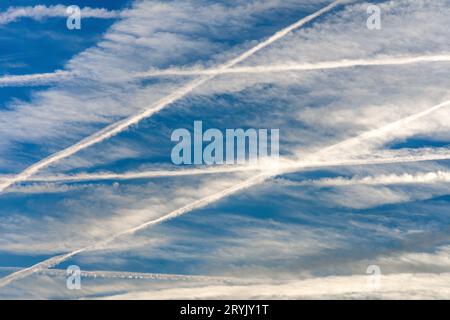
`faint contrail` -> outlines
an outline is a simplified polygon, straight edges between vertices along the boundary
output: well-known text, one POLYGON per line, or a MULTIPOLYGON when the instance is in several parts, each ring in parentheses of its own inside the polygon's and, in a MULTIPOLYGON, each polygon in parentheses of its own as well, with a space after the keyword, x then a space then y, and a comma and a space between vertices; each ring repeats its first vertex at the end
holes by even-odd
POLYGON ((101 248, 120 237, 132 234, 136 232, 177 217, 196 209, 201 208, 238 192, 258 184, 262 183, 268 179, 277 175, 292 172, 304 167, 308 164, 309 159, 315 159, 317 155, 323 156, 325 151, 341 150, 343 146, 352 146, 355 142, 359 142, 382 135, 400 126, 424 116, 430 113, 430 110, 436 110, 450 104, 450 100, 436 106, 394 122, 388 124, 376 129, 368 131, 353 138, 350 138, 320 150, 309 157, 305 161, 290 165, 288 168, 267 167, 266 171, 259 174, 224 190, 195 201, 171 212, 163 216, 149 221, 111 236, 94 244, 68 253, 51 258, 27 268, 11 274, 5 277, 0 279, 0 288, 1 288, 16 280, 26 277, 39 270, 50 268, 80 253, 87 251, 101 248))
POLYGON ((348 178, 342 177, 300 181, 296 184, 301 185, 335 186, 365 185, 382 185, 405 184, 424 184, 437 183, 441 182, 446 183, 450 182, 450 172, 446 171, 436 171, 432 172, 425 172, 413 174, 386 174, 375 176, 358 177, 348 178))
POLYGON ((236 67, 224 70, 218 68, 206 69, 175 69, 153 70, 145 72, 137 73, 135 77, 142 78, 164 76, 180 76, 203 75, 231 74, 242 73, 247 73, 251 74, 258 73, 287 72, 285 71, 307 71, 346 68, 360 66, 376 66, 399 65, 414 64, 428 62, 450 62, 450 55, 422 55, 424 56, 400 57, 388 57, 368 59, 360 59, 350 60, 348 59, 336 61, 328 61, 316 63, 301 63, 279 64, 258 66, 236 67))
MULTIPOLYGON (((37 162, 6 182, 0 183, 0 193, 13 184, 25 180, 43 168, 55 162, 70 156, 84 149, 107 139, 121 132, 131 126, 150 116, 183 97, 204 83, 214 78, 217 75, 213 74, 200 77, 190 82, 186 85, 176 90, 166 97, 161 99, 143 111, 110 125, 96 133, 67 148, 37 162)), ((300 27, 314 19, 338 6, 340 4, 348 1, 344 0, 337 0, 318 11, 301 19, 295 23, 279 31, 267 39, 235 58, 221 65, 218 69, 226 70, 243 61, 260 50, 281 38, 293 30, 300 27)))
MULTIPOLYGON (((358 59, 352 60, 348 59, 335 61, 330 61, 315 63, 300 63, 280 64, 257 66, 239 67, 235 67, 227 69, 214 68, 208 69, 174 69, 154 70, 138 73, 133 76, 136 78, 145 78, 163 76, 192 76, 228 74, 238 74, 245 73, 249 74, 282 72, 293 71, 308 71, 334 69, 361 66, 376 66, 399 65, 413 64, 429 62, 450 62, 450 55, 440 54, 442 55, 429 55, 406 57, 388 57, 368 59, 358 59)), ((8 86, 35 85, 40 85, 68 79, 74 76, 81 76, 75 72, 63 71, 57 71, 52 73, 48 73, 24 75, 8 75, 0 78, 0 87, 8 86)))
MULTIPOLYGON (((202 169, 157 170, 153 170, 138 172, 114 173, 95 173, 91 174, 85 173, 73 175, 36 176, 26 180, 32 182, 75 182, 90 181, 113 180, 126 180, 180 176, 190 176, 210 174, 243 172, 258 171, 264 171, 267 167, 266 163, 261 165, 235 166, 222 165, 220 166, 202 169)), ((322 161, 303 163, 301 168, 298 167, 301 162, 292 163, 288 162, 284 163, 277 166, 284 169, 295 168, 300 170, 307 169, 311 169, 324 167, 345 166, 388 164, 443 160, 450 160, 450 149, 445 149, 444 153, 429 153, 427 154, 378 158, 353 159, 334 161, 322 161)), ((8 178, 0 177, 0 182, 8 178)))
POLYGON ((11 86, 34 85, 40 85, 63 80, 67 79, 76 74, 68 71, 59 70, 51 73, 47 73, 24 75, 7 75, 0 78, 0 87, 11 86))
MULTIPOLYGON (((198 275, 175 274, 152 273, 120 271, 108 271, 98 270, 90 271, 80 270, 80 276, 88 278, 105 278, 128 279, 162 280, 167 281, 181 281, 224 282, 224 283, 233 282, 246 283, 260 281, 260 279, 254 278, 241 278, 220 276, 198 275)), ((37 273, 52 276, 60 276, 67 277, 67 271, 62 269, 43 269, 36 272, 37 273)), ((16 272, 24 269, 22 268, 14 267, 0 267, 0 271, 7 271, 16 272)))

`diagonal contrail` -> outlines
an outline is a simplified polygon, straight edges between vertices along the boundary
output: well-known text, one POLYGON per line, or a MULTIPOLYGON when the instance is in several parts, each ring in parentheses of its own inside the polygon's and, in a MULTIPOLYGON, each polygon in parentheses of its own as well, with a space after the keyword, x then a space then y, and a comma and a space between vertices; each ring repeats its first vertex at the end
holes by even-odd
POLYGON ((389 133, 394 129, 401 127, 426 116, 434 112, 444 108, 450 106, 450 100, 448 100, 436 105, 422 111, 393 122, 376 129, 364 132, 357 136, 343 141, 326 148, 320 151, 320 153, 326 153, 333 150, 335 151, 339 151, 359 143, 365 140, 377 137, 382 137, 384 134, 389 133))
MULTIPOLYGON (((153 104, 148 108, 136 114, 110 125, 96 133, 67 148, 37 162, 7 181, 0 184, 0 193, 13 184, 25 180, 42 169, 60 160, 70 156, 82 150, 107 139, 119 133, 142 120, 151 116, 164 108, 180 99, 204 83, 216 77, 216 74, 199 77, 153 104)), ((293 30, 302 26, 343 3, 349 1, 343 0, 337 0, 318 11, 301 19, 295 23, 279 31, 267 39, 235 58, 221 65, 218 69, 226 70, 243 61, 249 57, 267 46, 283 37, 293 30)))
POLYGON ((272 177, 282 174, 293 172, 308 165, 309 161, 314 161, 319 156, 323 156, 325 152, 341 150, 345 147, 353 146, 357 142, 362 142, 368 139, 382 136, 399 127, 412 121, 425 116, 432 112, 444 107, 450 105, 450 100, 394 122, 393 122, 376 129, 365 132, 357 136, 332 145, 316 152, 305 160, 289 166, 289 168, 284 167, 278 168, 275 166, 271 167, 267 167, 266 171, 260 173, 233 186, 221 191, 193 202, 156 219, 151 220, 132 228, 123 231, 91 245, 68 253, 56 256, 41 262, 30 267, 11 274, 1 279, 0 280, 0 289, 14 281, 21 279, 30 275, 36 271, 52 267, 80 253, 91 250, 102 248, 118 238, 123 236, 130 235, 154 225, 164 222, 182 215, 196 209, 201 208, 241 191, 261 183, 272 177))

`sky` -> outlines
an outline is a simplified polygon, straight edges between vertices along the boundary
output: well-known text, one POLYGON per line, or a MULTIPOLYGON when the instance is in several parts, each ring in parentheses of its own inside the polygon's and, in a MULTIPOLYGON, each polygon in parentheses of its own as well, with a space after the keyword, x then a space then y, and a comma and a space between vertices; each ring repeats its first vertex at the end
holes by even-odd
POLYGON ((423 299, 450 298, 450 120, 450 4, 449 0, 343 1, 322 0, 148 1, 43 1, 17 0, 0 2, 0 299, 155 299, 206 298, 423 299), (171 158, 173 131, 182 127, 192 132, 195 121, 202 121, 204 129, 213 128, 224 131, 229 128, 279 129, 279 161, 270 160, 259 165, 175 165, 171 158), (66 9, 70 4, 81 7, 81 29, 68 30, 66 9), (81 289, 68 290, 66 269, 74 264, 81 269, 81 289), (380 11, 380 29, 369 29, 367 8, 375 4, 380 11))

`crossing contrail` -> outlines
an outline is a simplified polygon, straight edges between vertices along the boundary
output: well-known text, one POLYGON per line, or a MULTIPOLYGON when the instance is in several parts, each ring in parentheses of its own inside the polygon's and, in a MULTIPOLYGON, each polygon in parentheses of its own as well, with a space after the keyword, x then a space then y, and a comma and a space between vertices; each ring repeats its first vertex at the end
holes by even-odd
POLYGON ((418 119, 430 113, 450 104, 450 100, 418 113, 393 122, 376 129, 370 130, 355 137, 347 139, 343 141, 324 148, 306 158, 305 161, 290 165, 288 168, 275 166, 267 167, 265 171, 221 191, 195 201, 158 218, 150 220, 137 226, 123 231, 113 235, 101 241, 77 250, 50 258, 32 266, 9 275, 0 279, 0 288, 5 286, 16 280, 26 277, 39 270, 50 268, 80 253, 91 250, 100 249, 117 239, 124 236, 133 234, 139 231, 172 219, 185 214, 193 210, 201 208, 225 198, 238 192, 262 183, 268 179, 278 175, 293 172, 308 165, 308 161, 314 161, 317 155, 323 156, 325 152, 340 150, 344 147, 354 146, 355 142, 359 142, 379 136, 381 136, 410 122, 418 119))
POLYGON ((388 57, 368 59, 358 59, 352 60, 348 59, 344 60, 313 63, 301 63, 279 64, 256 66, 236 67, 224 70, 216 68, 208 69, 175 69, 153 70, 136 74, 136 77, 141 78, 164 76, 181 76, 204 75, 231 74, 237 74, 246 73, 250 74, 261 73, 267 73, 293 71, 307 71, 346 68, 361 66, 378 66, 401 65, 413 64, 429 62, 450 62, 450 55, 430 55, 406 57, 388 57))
MULTIPOLYGON (((175 69, 153 70, 145 72, 136 73, 133 78, 143 79, 151 77, 170 76, 197 76, 208 75, 231 74, 248 74, 271 73, 294 71, 308 71, 347 68, 362 66, 378 66, 403 65, 423 63, 444 62, 450 62, 450 55, 441 54, 439 55, 426 55, 406 57, 387 57, 368 59, 349 59, 334 61, 329 61, 314 63, 300 63, 278 64, 258 66, 236 67, 225 69, 216 68, 206 69, 175 69)), ((10 86, 39 85, 61 81, 82 75, 69 71, 57 71, 52 73, 47 73, 23 75, 9 75, 0 77, 0 87, 10 86)))
MULTIPOLYGON (((27 179, 42 169, 60 160, 75 154, 80 151, 93 145, 103 141, 121 132, 144 119, 149 117, 171 104, 182 98, 206 82, 216 77, 216 74, 202 76, 192 81, 186 85, 176 90, 164 98, 161 99, 144 110, 136 114, 110 125, 96 133, 63 150, 49 156, 32 165, 7 181, 0 183, 0 193, 13 184, 27 179)), ((302 26, 343 3, 349 1, 343 0, 337 0, 318 11, 299 20, 295 23, 281 30, 237 57, 221 65, 218 69, 225 70, 230 68, 243 61, 257 52, 283 37, 293 30, 302 26)))
MULTIPOLYGON (((264 171, 267 167, 266 163, 261 165, 244 165, 240 166, 224 165, 202 169, 155 170, 151 170, 138 172, 112 173, 94 173, 90 174, 86 173, 71 175, 37 176, 28 179, 29 182, 76 182, 91 181, 114 180, 124 180, 143 179, 163 177, 190 176, 224 173, 250 172, 259 171, 264 171)), ((438 153, 427 153, 418 155, 414 155, 389 157, 382 157, 333 161, 321 161, 304 163, 299 167, 300 162, 291 163, 280 158, 278 168, 282 168, 286 169, 293 168, 298 168, 299 170, 339 166, 359 166, 366 165, 389 164, 444 160, 450 160, 450 149, 445 149, 438 153)), ((1 176, 0 181, 7 179, 1 176)))

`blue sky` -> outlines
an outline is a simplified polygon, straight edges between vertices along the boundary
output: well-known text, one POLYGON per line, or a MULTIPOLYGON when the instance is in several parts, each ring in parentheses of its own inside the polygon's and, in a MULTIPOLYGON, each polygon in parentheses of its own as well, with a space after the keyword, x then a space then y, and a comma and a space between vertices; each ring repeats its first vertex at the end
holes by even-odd
POLYGON ((332 1, 126 1, 8 1, 0 3, 0 181, 15 180, 0 192, 0 278, 0 298, 296 298, 448 298, 450 285, 449 192, 449 117, 450 9, 448 1, 376 1, 381 11, 381 30, 369 30, 366 25, 368 1, 345 1, 269 43, 233 66, 254 71, 219 74, 194 87, 191 82, 206 77, 198 74, 136 77, 136 73, 160 71, 203 71, 224 64, 263 42, 275 33, 329 5, 332 1), (171 133, 178 128, 192 129, 195 120, 202 120, 205 128, 280 128, 280 158, 296 165, 296 170, 267 166, 235 172, 129 179, 129 173, 180 171, 171 161, 171 133), (87 138, 90 142, 98 131, 119 125, 122 119, 137 119, 121 130, 55 160, 55 154, 87 138), (83 276, 81 290, 67 290, 64 270, 74 264, 98 278, 83 276), (65 6, 75 4, 82 8, 82 30, 67 30, 65 6), (383 276, 379 289, 366 286, 368 266, 378 265, 383 276), (64 253, 70 255, 46 269, 35 265, 64 253), (189 91, 159 108, 158 102, 188 86, 189 91), (86 174, 110 174, 122 175, 120 179, 81 178, 86 174), (50 161, 25 178, 26 171, 44 159, 50 161), (285 66, 304 70, 257 71, 264 67, 275 69, 285 66), (21 275, 21 269, 34 266, 38 273, 21 275), (78 177, 71 181, 47 178, 64 175, 78 177), (146 117, 132 118, 144 110, 150 111, 146 117))

